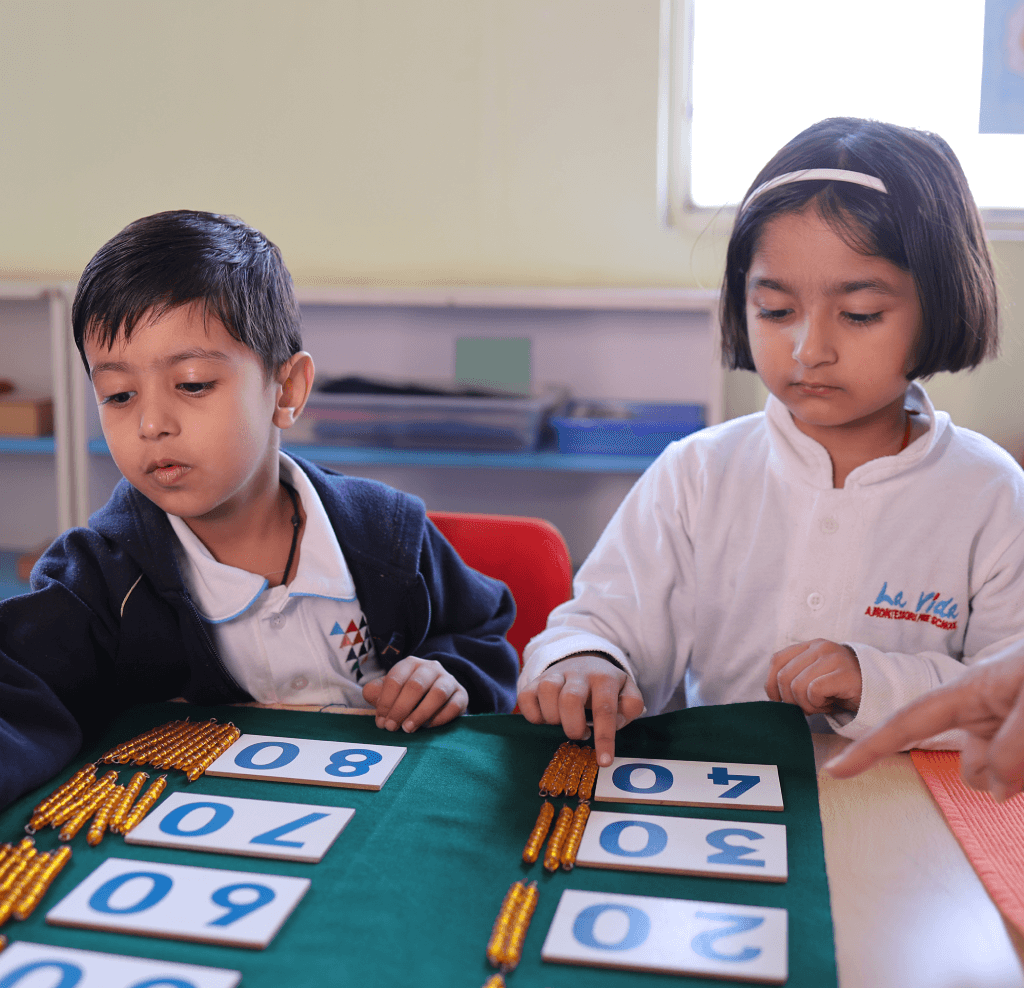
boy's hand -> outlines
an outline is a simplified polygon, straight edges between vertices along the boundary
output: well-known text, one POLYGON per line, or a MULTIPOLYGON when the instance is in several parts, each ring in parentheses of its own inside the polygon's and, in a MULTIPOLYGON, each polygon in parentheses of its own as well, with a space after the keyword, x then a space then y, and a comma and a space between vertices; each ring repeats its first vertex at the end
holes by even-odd
POLYGON ((363 690, 363 698, 376 708, 376 726, 394 732, 400 727, 408 734, 423 726, 440 726, 465 713, 468 706, 468 694, 458 681, 436 661, 409 656, 395 664, 383 678, 372 681, 363 690))
POLYGON ((862 678, 859 663, 853 650, 847 646, 822 639, 794 644, 773 654, 765 686, 769 699, 798 705, 806 714, 831 713, 837 710, 856 712, 859 708, 862 686, 862 678))
POLYGON ((593 716, 593 731, 598 763, 602 766, 610 765, 614 756, 614 732, 642 714, 645 705, 636 684, 622 669, 598 654, 574 655, 551 665, 519 693, 518 700, 521 712, 530 722, 540 724, 561 724, 568 738, 584 740, 591 735, 586 722, 586 707, 590 706, 593 716))

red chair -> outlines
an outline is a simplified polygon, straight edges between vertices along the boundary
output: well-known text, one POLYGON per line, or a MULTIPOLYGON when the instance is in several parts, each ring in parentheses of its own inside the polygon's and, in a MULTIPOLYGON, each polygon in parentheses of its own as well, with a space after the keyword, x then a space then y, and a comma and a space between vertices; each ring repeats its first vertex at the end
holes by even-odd
POLYGON ((544 629, 547 617, 552 609, 572 596, 572 571, 569 551, 561 534, 553 524, 540 518, 454 512, 432 511, 427 514, 469 567, 502 581, 509 587, 516 604, 516 619, 506 635, 522 660, 523 649, 530 639, 544 629))

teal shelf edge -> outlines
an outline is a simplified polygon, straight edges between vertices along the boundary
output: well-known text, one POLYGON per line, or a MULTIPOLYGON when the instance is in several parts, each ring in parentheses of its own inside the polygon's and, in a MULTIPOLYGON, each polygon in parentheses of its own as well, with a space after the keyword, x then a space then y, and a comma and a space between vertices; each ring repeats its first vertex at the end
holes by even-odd
POLYGON ((55 450, 55 442, 53 437, 28 437, 0 436, 0 453, 49 454, 53 454, 55 450))
MULTIPOLYGON (((642 473, 656 458, 648 455, 569 454, 552 451, 510 453, 382 449, 293 443, 283 445, 284 450, 318 463, 336 465, 356 464, 370 465, 523 470, 592 473, 642 473)), ((89 442, 89 452, 95 454, 108 454, 104 439, 94 439, 89 442)))

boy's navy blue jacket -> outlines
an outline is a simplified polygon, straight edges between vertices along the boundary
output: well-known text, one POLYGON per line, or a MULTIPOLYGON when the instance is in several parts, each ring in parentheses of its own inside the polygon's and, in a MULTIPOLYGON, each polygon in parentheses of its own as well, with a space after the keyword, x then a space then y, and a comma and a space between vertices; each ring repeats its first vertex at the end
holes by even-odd
MULTIPOLYGON (((209 631, 184 585, 174 550, 177 539, 163 511, 122 480, 106 505, 90 519, 90 528, 71 529, 56 540, 32 571, 33 592, 0 603, 0 807, 55 775, 77 752, 84 738, 102 727, 116 711, 132 704, 181 697, 202 705, 252 700, 223 667, 209 631)), ((338 475, 296 458, 320 496, 350 570, 380 661, 388 668, 409 654, 438 661, 468 690, 470 713, 512 710, 519 659, 504 637, 514 618, 514 603, 506 586, 467 568, 427 518, 421 500, 373 481, 338 475)))

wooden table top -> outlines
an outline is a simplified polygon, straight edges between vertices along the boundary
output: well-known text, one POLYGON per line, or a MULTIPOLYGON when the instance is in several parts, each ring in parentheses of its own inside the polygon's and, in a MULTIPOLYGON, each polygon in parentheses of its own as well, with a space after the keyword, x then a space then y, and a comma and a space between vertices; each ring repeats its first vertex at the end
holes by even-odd
POLYGON ((840 781, 821 771, 821 765, 850 742, 836 735, 814 735, 825 854, 834 924, 840 988, 1024 988, 1024 938, 1004 921, 971 866, 907 754, 892 755, 858 778, 840 781))

